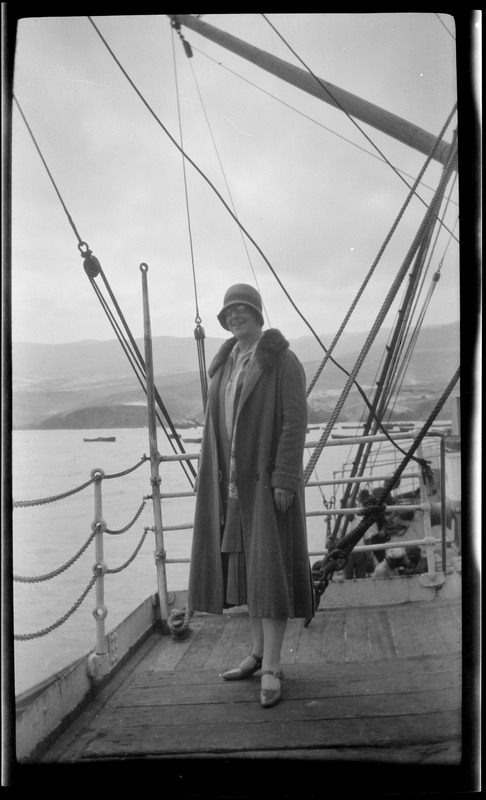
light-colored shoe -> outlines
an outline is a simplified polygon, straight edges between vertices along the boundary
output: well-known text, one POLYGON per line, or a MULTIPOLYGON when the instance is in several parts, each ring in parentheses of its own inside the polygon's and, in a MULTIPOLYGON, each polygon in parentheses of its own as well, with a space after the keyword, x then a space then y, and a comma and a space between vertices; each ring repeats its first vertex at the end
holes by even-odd
POLYGON ((267 674, 270 674, 279 679, 280 683, 279 688, 275 690, 261 689, 260 698, 262 708, 269 708, 274 706, 282 699, 282 687, 284 676, 282 671, 277 672, 266 670, 262 672, 262 677, 267 674))
POLYGON ((250 656, 255 662, 254 666, 246 668, 241 668, 239 667, 226 672, 222 674, 222 678, 227 681, 236 681, 248 679, 262 667, 262 657, 256 655, 252 653, 250 656))

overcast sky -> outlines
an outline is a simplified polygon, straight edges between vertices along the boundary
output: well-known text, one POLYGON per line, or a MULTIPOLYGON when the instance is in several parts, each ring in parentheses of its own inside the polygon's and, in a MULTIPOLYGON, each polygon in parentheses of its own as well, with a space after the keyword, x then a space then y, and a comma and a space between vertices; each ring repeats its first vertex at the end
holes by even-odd
MULTIPOLYGON (((184 149, 224 197, 263 252, 303 314, 320 334, 336 332, 407 196, 408 189, 356 126, 340 111, 296 89, 185 27, 181 30, 195 52, 190 62, 165 15, 92 17, 97 27, 155 114, 175 139, 179 140, 179 103, 184 149)), ((86 16, 23 19, 19 24, 14 91, 79 234, 98 259, 135 337, 143 336, 140 262, 147 262, 153 335, 192 336, 196 311, 193 274, 194 263, 200 314, 207 336, 226 336, 216 319, 227 286, 237 282, 258 283, 271 325, 292 339, 310 333, 255 248, 248 241, 245 249, 241 232, 217 196, 190 164, 186 164, 188 219, 181 154, 139 98, 86 16)), ((204 14, 202 20, 292 63, 302 66, 287 45, 319 76, 437 135, 456 103, 455 21, 445 14, 425 13, 351 14, 228 14, 204 14)), ((75 234, 19 113, 14 104, 12 170, 12 340, 53 343, 115 337, 84 272, 75 234)), ((414 198, 347 327, 352 332, 369 330, 423 218, 426 205, 414 198)), ((441 275, 425 323, 440 324, 459 319, 459 270, 457 241, 445 230, 438 237, 423 288, 426 292, 442 260, 441 275)), ((361 127, 410 184, 424 162, 424 155, 362 123, 361 127)), ((434 161, 425 174, 419 195, 428 204, 443 168, 434 161)), ((456 185, 444 221, 459 236, 456 185)), ((450 142, 458 120, 454 116, 445 137, 450 142)), ((386 321, 391 327, 398 302, 386 321)))

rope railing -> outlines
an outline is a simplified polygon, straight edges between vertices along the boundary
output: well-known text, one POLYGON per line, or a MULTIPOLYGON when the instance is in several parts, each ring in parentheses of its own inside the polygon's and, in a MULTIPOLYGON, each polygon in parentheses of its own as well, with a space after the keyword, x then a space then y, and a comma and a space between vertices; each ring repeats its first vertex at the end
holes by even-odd
POLYGON ((97 531, 93 531, 84 544, 76 554, 63 565, 49 573, 43 575, 27 577, 15 575, 13 577, 14 582, 23 583, 32 583, 48 581, 61 574, 74 564, 86 550, 91 542, 92 542, 97 531))
MULTIPOLYGON (((13 508, 23 508, 46 504, 59 501, 71 496, 82 491, 94 483, 95 478, 92 478, 79 486, 58 495, 32 500, 23 500, 13 501, 13 508)), ((133 466, 121 472, 107 475, 104 475, 105 479, 112 479, 125 476, 137 469, 148 460, 148 457, 144 454, 139 461, 133 466)))
POLYGON ((94 478, 79 486, 71 490, 69 490, 61 494, 44 498, 32 500, 27 500, 13 501, 13 508, 24 508, 56 502, 71 496, 83 490, 89 486, 94 482, 94 478))
POLYGON ((132 563, 138 554, 144 542, 147 535, 148 531, 153 529, 149 527, 145 527, 144 532, 137 546, 131 556, 120 567, 116 568, 107 568, 106 571, 107 574, 114 574, 122 572, 125 569, 132 563))
MULTIPOLYGON (((101 511, 101 484, 103 480, 127 474, 137 468, 146 460, 145 456, 137 465, 119 473, 106 475, 100 470, 94 470, 91 479, 81 487, 95 483, 95 519, 92 532, 81 548, 62 566, 47 574, 29 577, 14 575, 14 581, 20 583, 33 583, 47 581, 59 575, 75 563, 86 550, 96 536, 97 542, 97 557, 93 569, 93 576, 84 591, 67 612, 52 624, 36 632, 14 635, 15 641, 26 641, 45 636, 66 622, 79 608, 95 584, 97 585, 97 603, 93 613, 97 628, 97 649, 91 658, 103 660, 106 655, 104 624, 107 611, 103 603, 103 578, 105 574, 117 574, 128 568, 138 555, 151 528, 145 527, 142 536, 129 558, 118 567, 108 568, 103 559, 101 540, 104 532, 116 536, 130 529, 140 517, 150 495, 145 496, 134 517, 125 527, 118 530, 110 530, 102 520, 101 511)), ((327 519, 339 514, 349 515, 356 514, 363 516, 362 528, 369 525, 373 515, 383 510, 382 505, 364 509, 352 508, 336 508, 334 503, 323 503, 325 507, 317 511, 306 511, 307 518, 321 516, 327 519)), ((190 610, 173 608, 167 621, 173 639, 184 639, 190 632, 189 627, 192 614, 190 610)), ((382 475, 311 481, 306 488, 328 486, 335 486, 340 483, 374 482, 384 480, 382 475)), ((422 502, 396 505, 386 505, 386 511, 419 510, 430 515, 430 504, 426 503, 422 502)), ((352 442, 358 443, 363 437, 358 436, 328 442, 326 446, 341 446, 352 442)), ((315 553, 309 553, 310 557, 321 553, 336 569, 335 553, 330 553, 325 547, 315 553)), ((388 543, 358 546, 358 550, 385 549, 395 546, 392 541, 388 543)), ((351 543, 347 534, 344 540, 339 543, 340 557, 346 557, 345 552, 356 543, 351 543)), ((441 542, 429 536, 415 542, 431 549, 441 542)), ((160 461, 194 458, 199 458, 199 453, 161 457, 160 461)), ((164 530, 182 530, 192 528, 191 523, 174 526, 166 526, 164 530)), ((195 495, 189 492, 164 494, 165 498, 177 498, 195 495)), ((165 563, 188 563, 189 559, 181 558, 167 559, 164 554, 165 563)), ((436 432, 426 431, 424 426, 419 437, 420 441, 426 436, 437 436, 436 432)), ((378 443, 383 441, 385 437, 377 435, 364 438, 378 443)), ((315 584, 323 580, 324 575, 314 575, 315 584)), ((397 438, 411 438, 410 434, 402 433, 397 438)), ((442 539, 445 535, 444 520, 442 515, 442 539)), ((307 446, 312 447, 316 444, 310 442, 307 446)))
POLYGON ((132 520, 125 526, 117 530, 113 530, 106 527, 106 533, 113 535, 119 535, 124 533, 128 531, 135 523, 141 515, 145 507, 147 499, 150 499, 151 496, 145 496, 140 506, 134 516, 132 520))
POLYGON ((94 574, 83 593, 69 610, 68 612, 55 622, 49 626, 37 632, 28 634, 15 634, 13 638, 17 641, 26 641, 44 636, 51 632, 68 620, 80 606, 89 593, 91 589, 98 579, 98 574, 94 574))
POLYGON ((60 575, 73 565, 86 551, 91 543, 95 540, 96 548, 95 564, 93 566, 93 576, 85 589, 68 611, 52 624, 35 632, 24 634, 14 634, 14 641, 27 641, 45 636, 63 624, 76 612, 95 584, 97 588, 97 603, 93 613, 97 626, 97 652, 104 656, 104 628, 100 632, 100 625, 104 625, 107 610, 103 603, 103 578, 106 573, 113 574, 122 572, 135 560, 143 545, 150 528, 145 528, 142 536, 130 557, 120 567, 110 568, 104 563, 102 537, 105 532, 111 535, 119 535, 128 531, 139 519, 151 495, 145 496, 135 514, 128 524, 117 530, 109 530, 102 519, 101 510, 101 480, 122 477, 132 472, 148 460, 145 454, 137 464, 121 472, 108 474, 98 469, 92 471, 90 480, 78 487, 55 497, 32 501, 19 501, 22 505, 14 504, 18 507, 25 507, 29 505, 38 505, 67 497, 93 484, 95 488, 95 518, 92 524, 92 532, 79 550, 61 566, 46 574, 34 576, 13 575, 14 583, 30 584, 48 581, 60 575))

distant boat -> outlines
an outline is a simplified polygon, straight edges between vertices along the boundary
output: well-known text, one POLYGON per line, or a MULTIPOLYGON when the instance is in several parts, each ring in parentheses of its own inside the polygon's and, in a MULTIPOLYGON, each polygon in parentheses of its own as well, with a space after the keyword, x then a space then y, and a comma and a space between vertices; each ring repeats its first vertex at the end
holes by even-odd
POLYGON ((113 442, 117 441, 115 436, 111 436, 109 437, 104 437, 88 438, 84 438, 83 441, 86 442, 113 442))

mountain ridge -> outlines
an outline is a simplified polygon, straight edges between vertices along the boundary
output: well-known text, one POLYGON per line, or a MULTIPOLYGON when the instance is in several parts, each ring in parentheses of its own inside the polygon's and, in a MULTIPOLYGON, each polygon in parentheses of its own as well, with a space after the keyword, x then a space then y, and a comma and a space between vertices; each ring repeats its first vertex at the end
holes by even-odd
MULTIPOLYGON (((13 343, 13 428, 50 427, 128 427, 146 425, 145 394, 117 340, 85 340, 75 343, 48 345, 32 343, 13 343)), ((153 356, 156 386, 171 417, 178 425, 186 426, 195 420, 202 421, 202 401, 195 340, 188 337, 155 337, 153 341, 153 356)), ((459 359, 459 323, 450 323, 443 326, 424 327, 416 344, 410 365, 406 388, 415 390, 415 402, 422 401, 443 387, 449 380, 459 359)), ((309 399, 309 414, 314 422, 319 414, 327 417, 347 376, 331 359, 327 364, 309 399)), ((381 330, 357 376, 360 385, 369 392, 375 383, 390 330, 381 330)), ((324 356, 324 352, 313 336, 289 341, 291 348, 303 363, 308 384, 313 378, 324 356)), ((347 371, 351 370, 367 334, 346 334, 332 357, 347 371)), ((363 403, 354 389, 347 401, 341 420, 356 411, 363 403)), ((225 339, 208 338, 206 342, 206 360, 208 365, 225 339)), ((413 416, 413 408, 408 404, 405 411, 413 416)), ((143 342, 138 341, 139 350, 143 353, 143 342)))

